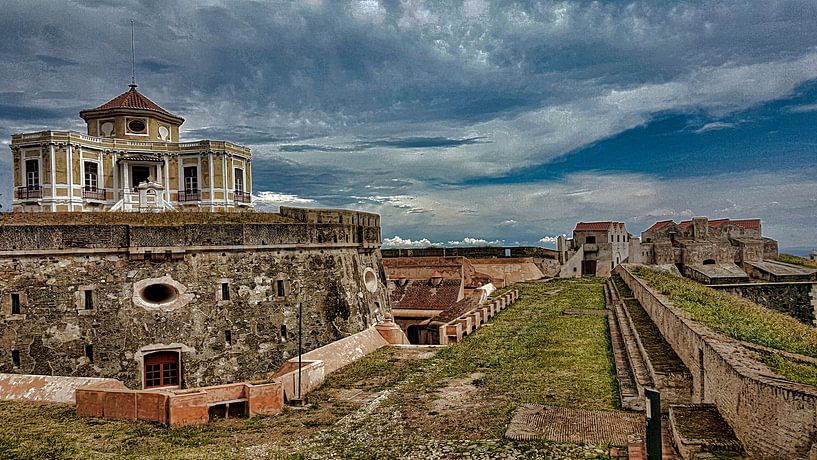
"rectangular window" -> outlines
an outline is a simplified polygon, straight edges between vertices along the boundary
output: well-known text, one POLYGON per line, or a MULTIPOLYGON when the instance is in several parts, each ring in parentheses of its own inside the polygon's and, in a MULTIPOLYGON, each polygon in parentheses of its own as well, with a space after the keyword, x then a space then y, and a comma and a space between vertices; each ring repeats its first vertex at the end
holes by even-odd
POLYGON ((83 290, 84 302, 84 309, 87 310, 91 310, 94 308, 93 299, 93 291, 89 290, 85 290, 84 292, 83 290))
POLYGON ((14 367, 20 367, 20 355, 19 350, 11 350, 12 363, 14 367))
POLYGON ((221 283, 221 300, 230 300, 230 298, 229 283, 221 283))
POLYGON ((586 236, 585 240, 586 244, 594 244, 596 243, 596 239, 595 236, 586 236))
POLYGON ((96 162, 92 162, 86 161, 84 164, 84 187, 86 191, 96 191, 98 187, 98 165, 96 162))
POLYGON ((163 372, 163 381, 164 385, 178 385, 178 372, 177 363, 165 363, 162 370, 163 372))
POLYGON ((145 375, 145 387, 153 387, 161 385, 161 364, 150 364, 146 366, 145 375))
POLYGON ((233 344, 232 343, 232 338, 231 331, 229 330, 225 330, 224 335, 225 333, 225 342, 229 345, 233 344))
POLYGON ((284 280, 276 280, 276 292, 278 297, 284 297, 285 295, 285 289, 284 280))
POLYGON ((20 293, 11 293, 11 315, 18 315, 22 313, 20 298, 20 293))
POLYGON ((240 192, 244 192, 244 178, 243 169, 239 168, 234 168, 234 179, 235 179, 234 183, 235 187, 234 186, 235 191, 240 192))
POLYGON ((39 189, 40 185, 39 172, 39 160, 26 160, 25 164, 26 172, 26 187, 30 189, 39 189))
POLYGON ((93 353, 93 345, 91 344, 86 344, 84 348, 86 358, 90 359, 88 360, 92 362, 94 358, 93 353))
POLYGON ((191 193, 199 191, 197 166, 185 166, 184 169, 184 191, 187 193, 191 193))

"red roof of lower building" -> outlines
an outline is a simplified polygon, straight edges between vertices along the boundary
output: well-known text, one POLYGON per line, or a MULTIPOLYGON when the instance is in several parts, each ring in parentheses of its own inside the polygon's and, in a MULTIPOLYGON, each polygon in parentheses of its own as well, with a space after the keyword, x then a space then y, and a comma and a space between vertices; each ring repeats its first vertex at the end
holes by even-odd
POLYGON ((675 224, 673 220, 664 220, 666 221, 661 221, 657 222, 643 232, 652 232, 659 231, 671 225, 671 224, 675 224))
POLYGON ((419 280, 411 279, 401 283, 393 283, 390 287, 390 298, 393 308, 400 309, 434 309, 445 310, 458 303, 462 279, 442 279, 437 286, 431 284, 430 280, 426 279, 419 280))
POLYGON ((741 219, 739 220, 735 220, 729 221, 733 224, 747 229, 761 229, 761 223, 760 219, 741 219))
POLYGON ((614 224, 620 224, 623 228, 623 223, 614 222, 610 221, 605 221, 601 222, 580 222, 576 224, 574 231, 603 231, 610 230, 614 224))
MULTIPOLYGON (((708 226, 711 228, 719 228, 726 224, 731 224, 748 229, 758 229, 761 227, 761 223, 760 219, 742 219, 732 220, 725 218, 708 220, 708 226)), ((693 225, 693 220, 687 220, 679 223, 678 227, 682 229, 687 229, 693 225)))

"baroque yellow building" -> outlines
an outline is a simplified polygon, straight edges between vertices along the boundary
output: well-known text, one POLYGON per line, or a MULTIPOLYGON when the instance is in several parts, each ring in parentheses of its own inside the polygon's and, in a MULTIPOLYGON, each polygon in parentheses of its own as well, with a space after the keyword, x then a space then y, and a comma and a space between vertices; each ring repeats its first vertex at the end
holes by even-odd
POLYGON ((180 128, 185 119, 170 113, 137 91, 137 85, 131 84, 129 90, 99 107, 79 112, 87 125, 87 134, 70 131, 46 131, 13 135, 11 141, 14 189, 13 210, 25 212, 54 211, 240 211, 252 208, 251 152, 249 148, 224 141, 203 140, 192 142, 180 142, 180 128))

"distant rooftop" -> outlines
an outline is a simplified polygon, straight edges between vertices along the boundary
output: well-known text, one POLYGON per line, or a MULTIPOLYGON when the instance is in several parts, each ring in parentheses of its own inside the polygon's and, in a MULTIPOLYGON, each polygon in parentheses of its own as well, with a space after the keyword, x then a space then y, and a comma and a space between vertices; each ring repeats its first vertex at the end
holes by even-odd
POLYGON ((578 222, 574 231, 604 231, 613 229, 615 227, 622 229, 624 228, 624 224, 620 222, 606 221, 600 222, 578 222))

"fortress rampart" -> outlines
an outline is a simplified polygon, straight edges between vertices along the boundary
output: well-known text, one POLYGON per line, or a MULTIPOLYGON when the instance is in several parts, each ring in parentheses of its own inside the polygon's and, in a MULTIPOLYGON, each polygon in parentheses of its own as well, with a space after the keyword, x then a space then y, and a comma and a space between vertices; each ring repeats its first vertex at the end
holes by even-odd
POLYGON ((664 296, 651 289, 631 274, 627 266, 618 266, 616 270, 647 312, 666 340, 691 372, 693 380, 693 401, 704 403, 714 403, 735 434, 753 458, 766 459, 793 458, 812 459, 817 455, 817 391, 814 387, 785 380, 772 372, 764 365, 751 357, 751 353, 735 341, 713 331, 689 319, 664 296))
POLYGON ((117 378, 133 389, 163 386, 183 388, 234 382, 266 376, 297 353, 298 311, 301 306, 304 351, 309 351, 361 331, 381 320, 390 309, 380 253, 379 215, 341 210, 301 210, 283 207, 281 214, 239 213, 230 214, 190 213, 157 214, 119 213, 71 214, 52 213, 16 214, 0 219, 0 373, 35 374, 117 378))

